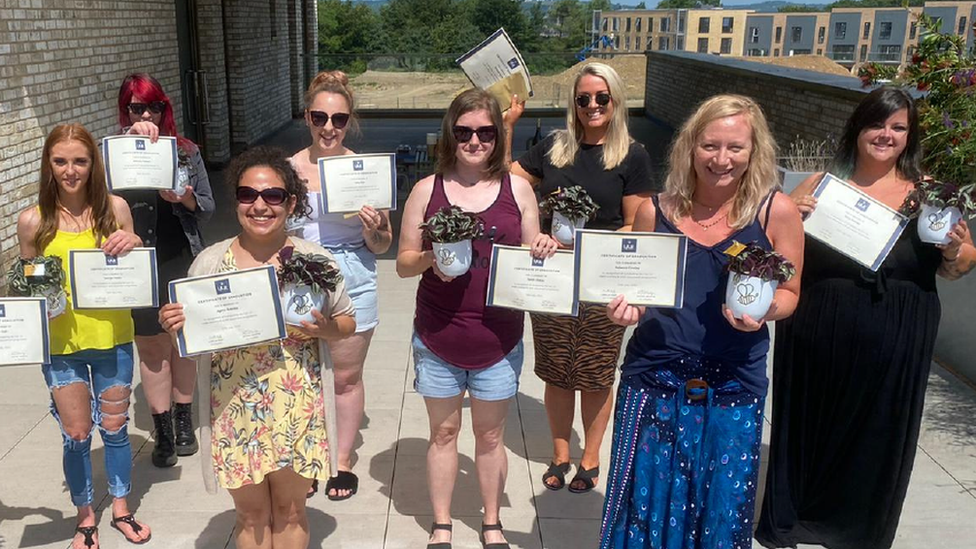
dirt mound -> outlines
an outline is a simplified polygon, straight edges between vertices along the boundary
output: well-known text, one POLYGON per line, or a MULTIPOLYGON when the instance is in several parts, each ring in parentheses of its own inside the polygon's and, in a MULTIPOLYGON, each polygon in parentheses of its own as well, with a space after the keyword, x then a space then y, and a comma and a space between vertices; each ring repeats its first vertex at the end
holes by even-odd
POLYGON ((746 61, 762 63, 812 71, 841 76, 851 76, 851 72, 847 69, 835 62, 823 56, 817 55, 795 55, 788 57, 744 57, 738 58, 746 61))
MULTIPOLYGON (((624 81, 628 98, 633 99, 643 99, 646 77, 646 56, 642 54, 618 55, 605 57, 595 56, 577 64, 554 76, 540 77, 539 80, 547 80, 553 85, 557 85, 571 92, 575 77, 580 68, 584 65, 591 62, 598 62, 606 64, 613 68, 621 77, 624 81)), ((532 79, 534 86, 536 78, 532 79)))

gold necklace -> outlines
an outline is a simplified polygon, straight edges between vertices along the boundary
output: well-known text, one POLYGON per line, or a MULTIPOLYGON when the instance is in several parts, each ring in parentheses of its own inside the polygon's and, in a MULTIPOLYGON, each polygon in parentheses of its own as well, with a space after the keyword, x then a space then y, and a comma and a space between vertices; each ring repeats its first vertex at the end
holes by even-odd
MULTIPOLYGON (((727 218, 730 210, 726 210, 725 213, 708 223, 705 223, 696 219, 692 216, 690 216, 694 222, 698 225, 705 231, 721 222, 727 218)), ((691 201, 695 204, 707 209, 710 214, 713 210, 717 212, 734 200, 734 196, 733 198, 714 208, 713 208, 695 201, 691 201)))

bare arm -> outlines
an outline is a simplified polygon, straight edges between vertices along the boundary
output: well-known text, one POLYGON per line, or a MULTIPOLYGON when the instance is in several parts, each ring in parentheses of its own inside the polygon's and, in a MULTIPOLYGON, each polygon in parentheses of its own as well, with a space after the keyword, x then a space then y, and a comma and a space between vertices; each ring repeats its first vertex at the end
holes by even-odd
POLYGON ((971 272, 976 266, 976 249, 966 221, 962 218, 952 229, 949 234, 951 242, 942 249, 942 261, 936 274, 948 280, 956 280, 971 272))
POLYGON ((434 256, 432 251, 422 251, 422 233, 419 226, 423 221, 423 216, 433 188, 434 176, 429 176, 415 185, 406 202, 403 213, 396 264, 397 273, 402 279, 420 275, 434 264, 434 256))
MULTIPOLYGON (((651 193, 642 193, 638 194, 624 196, 622 200, 622 214, 624 225, 617 231, 624 232, 628 232, 637 230, 634 226, 637 213, 642 204, 650 203, 651 193)), ((653 211, 653 207, 650 209, 653 211)))
POLYGON ((40 216, 36 208, 31 207, 22 211, 18 217, 17 228, 17 232, 21 257, 25 259, 30 259, 35 257, 39 254, 34 245, 34 239, 40 224, 40 216))
POLYGON ((134 233, 132 216, 128 205, 125 200, 120 197, 112 195, 111 199, 115 218, 119 228, 105 239, 100 248, 108 255, 118 255, 127 253, 137 246, 143 245, 142 239, 134 233))
POLYGON ((771 321, 787 318, 794 312, 799 298, 804 255, 804 232, 801 218, 798 209, 789 198, 779 193, 774 196, 769 224, 766 230, 774 249, 795 265, 797 274, 790 280, 778 286, 774 296, 774 305, 764 320, 771 321))
POLYGON ((816 187, 824 176, 824 172, 819 172, 809 177, 802 182, 791 192, 789 196, 796 205, 799 212, 803 217, 807 216, 816 208, 817 200, 812 194, 816 187))
POLYGON ((358 215, 363 224, 363 234, 367 248, 373 253, 379 255, 388 251, 392 243, 393 233, 388 210, 376 210, 370 206, 365 206, 360 211, 358 215))

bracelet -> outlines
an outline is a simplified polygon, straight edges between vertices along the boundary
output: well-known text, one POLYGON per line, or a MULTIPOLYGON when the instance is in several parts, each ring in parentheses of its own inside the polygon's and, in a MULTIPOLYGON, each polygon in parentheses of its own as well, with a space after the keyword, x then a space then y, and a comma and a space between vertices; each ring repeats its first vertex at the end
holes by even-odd
POLYGON ((942 256, 942 260, 947 263, 951 263, 956 261, 959 257, 961 253, 960 249, 955 256, 950 259, 943 254, 942 256))

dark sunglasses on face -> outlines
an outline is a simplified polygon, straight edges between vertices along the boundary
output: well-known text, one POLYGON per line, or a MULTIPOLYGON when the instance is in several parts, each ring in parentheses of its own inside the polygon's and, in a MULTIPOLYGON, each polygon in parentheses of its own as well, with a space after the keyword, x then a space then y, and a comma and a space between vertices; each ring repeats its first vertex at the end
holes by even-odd
MULTIPOLYGON (((597 105, 603 107, 609 104, 611 100, 611 94, 604 92, 600 92, 595 95, 595 101, 597 105)), ((588 94, 581 94, 576 96, 576 105, 580 108, 587 108, 591 102, 591 96, 588 94)))
POLYGON ((147 104, 145 103, 129 103, 128 108, 129 112, 138 116, 141 116, 145 113, 147 109, 153 114, 162 114, 166 107, 166 103, 163 101, 155 101, 147 104))
POLYGON ((497 136, 497 129, 494 125, 488 126, 483 126, 475 129, 465 126, 455 125, 452 130, 455 138, 459 143, 466 143, 470 141, 473 135, 477 134, 479 141, 483 143, 490 143, 494 141, 497 136))
POLYGON ((275 206, 283 204, 290 196, 288 192, 282 188, 270 188, 259 191, 251 187, 245 186, 239 186, 236 190, 236 198, 239 203, 246 204, 254 204, 260 196, 267 205, 275 206))
POLYGON ((350 117, 350 113, 335 113, 331 115, 321 111, 309 111, 309 116, 312 124, 316 127, 324 127, 331 117, 333 128, 341 130, 348 124, 350 117))

